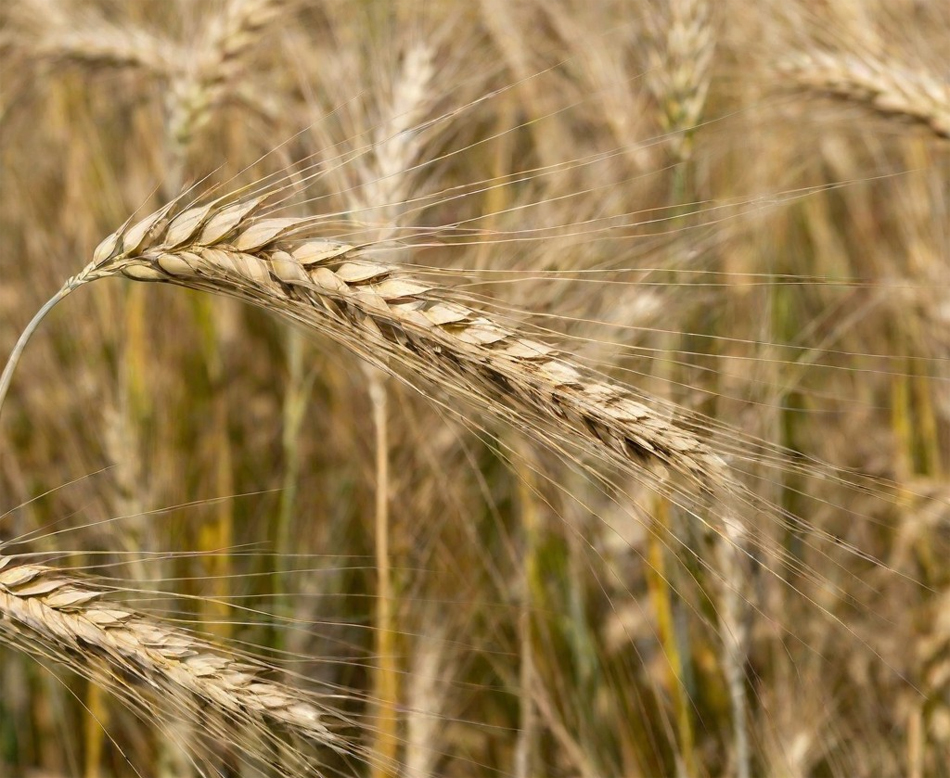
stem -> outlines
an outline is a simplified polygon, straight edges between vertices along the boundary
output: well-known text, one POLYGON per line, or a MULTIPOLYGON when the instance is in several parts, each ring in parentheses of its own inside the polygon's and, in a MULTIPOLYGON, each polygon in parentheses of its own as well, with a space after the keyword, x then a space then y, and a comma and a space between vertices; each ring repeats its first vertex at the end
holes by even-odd
MULTIPOLYGON (((285 329, 288 371, 288 378, 282 410, 283 423, 282 434, 282 445, 284 468, 278 515, 273 537, 274 541, 273 592, 276 596, 277 612, 281 617, 290 618, 293 608, 290 596, 290 562, 296 549, 293 534, 297 505, 298 484, 300 477, 300 431, 307 408, 307 402, 315 373, 311 370, 308 374, 304 368, 304 343, 302 333, 292 326, 285 329)), ((282 633, 275 630, 275 648, 281 650, 285 649, 282 633)))
POLYGON ((390 559, 390 525, 388 507, 388 489, 387 390, 381 375, 374 370, 370 377, 369 391, 373 410, 373 419, 375 431, 376 465, 375 543, 378 580, 377 601, 376 649, 378 662, 375 681, 377 701, 377 730, 374 750, 379 758, 371 773, 374 778, 391 778, 395 776, 395 767, 398 754, 398 720, 396 707, 398 700, 398 670, 396 662, 396 639, 393 614, 394 608, 390 559))
POLYGON ((51 298, 44 304, 23 331, 13 349, 0 378, 0 409, 2 409, 8 389, 12 381, 13 374, 27 343, 40 323, 54 306, 80 284, 71 279, 51 298))
POLYGON ((648 564, 646 568, 647 584, 656 614, 658 635, 665 655, 674 709, 678 740, 678 751, 674 754, 678 776, 692 778, 700 774, 695 745, 687 667, 689 646, 677 633, 673 605, 673 596, 676 591, 666 564, 663 539, 673 535, 669 500, 657 494, 654 501, 652 514, 655 527, 648 535, 648 564))
MULTIPOLYGON (((533 653, 534 643, 532 632, 532 611, 536 604, 535 594, 540 592, 539 517, 534 498, 535 481, 533 470, 527 460, 527 447, 520 439, 515 443, 520 451, 513 464, 518 477, 518 502, 523 530, 524 555, 520 599, 520 613, 518 622, 520 667, 519 672, 520 709, 514 772, 516 778, 530 778, 534 773, 538 738, 537 713, 533 690, 536 676, 533 653)), ((542 609, 544 603, 537 603, 542 609)))
POLYGON ((747 631, 742 622, 742 613, 745 608, 745 602, 739 590, 743 583, 741 567, 741 539, 734 526, 732 517, 726 517, 723 535, 716 538, 723 578, 722 602, 720 608, 722 631, 723 663, 731 705, 735 754, 735 775, 739 778, 751 778, 751 756, 748 731, 748 707, 745 688, 745 663, 747 659, 747 631))
MULTIPOLYGON (((211 388, 211 412, 209 420, 210 434, 216 453, 213 476, 217 493, 223 496, 235 494, 232 448, 228 427, 227 369, 219 325, 221 308, 212 299, 198 298, 195 312, 201 335, 201 347, 211 388)), ((209 577, 211 597, 201 599, 202 619, 219 638, 229 638, 231 631, 228 621, 230 610, 231 584, 233 571, 232 556, 234 525, 234 504, 231 499, 217 501, 214 512, 198 529, 199 550, 207 554, 206 567, 209 577)))

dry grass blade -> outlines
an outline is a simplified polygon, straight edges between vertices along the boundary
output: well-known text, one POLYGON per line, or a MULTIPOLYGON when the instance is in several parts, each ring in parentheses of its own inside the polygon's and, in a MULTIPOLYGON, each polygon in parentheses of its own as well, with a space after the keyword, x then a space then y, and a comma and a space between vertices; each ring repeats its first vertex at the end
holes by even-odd
POLYGON ((39 655, 54 658, 77 670, 83 670, 124 696, 137 694, 133 685, 140 685, 169 694, 181 711, 208 708, 239 722, 280 725, 313 742, 336 747, 336 739, 324 724, 321 711, 305 699, 302 693, 261 677, 261 668, 228 655, 186 631, 168 626, 119 604, 105 601, 106 590, 67 576, 45 565, 16 563, 13 557, 0 555, 0 639, 21 649, 33 644, 39 655), (94 660, 105 662, 109 671, 103 672, 92 666, 94 660))
POLYGON ((878 114, 900 118, 927 126, 937 137, 950 138, 950 85, 929 73, 912 69, 895 62, 879 60, 867 55, 845 54, 816 50, 800 53, 780 64, 780 70, 798 85, 812 91, 866 106, 878 114))
POLYGON ((693 434, 636 399, 625 387, 602 381, 559 356, 548 345, 522 337, 487 314, 451 300, 446 290, 413 278, 398 267, 367 258, 366 248, 305 237, 308 220, 261 218, 251 209, 237 203, 226 208, 197 206, 172 217, 158 213, 105 239, 92 262, 70 282, 73 286, 98 278, 121 275, 137 280, 166 282, 240 298, 311 326, 339 340, 367 358, 428 372, 415 377, 432 380, 457 395, 485 395, 507 407, 567 428, 615 460, 626 464, 662 466, 686 476, 699 491, 723 493, 731 482, 726 463, 693 434), (217 228, 219 223, 232 225, 227 233, 217 228))

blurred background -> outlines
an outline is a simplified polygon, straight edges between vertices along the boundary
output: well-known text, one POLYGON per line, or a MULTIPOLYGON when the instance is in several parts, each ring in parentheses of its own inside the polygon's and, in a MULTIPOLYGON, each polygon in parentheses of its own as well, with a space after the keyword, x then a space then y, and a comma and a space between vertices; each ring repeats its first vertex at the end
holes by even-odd
POLYGON ((742 480, 740 554, 723 567, 721 513, 700 521, 690 487, 525 433, 519 425, 449 397, 418 375, 387 376, 329 337, 295 328, 265 310, 168 287, 109 279, 78 290, 53 311, 26 350, 0 418, 0 552, 94 579, 113 599, 267 663, 271 674, 345 715, 349 756, 300 744, 219 743, 154 700, 155 715, 129 712, 116 695, 77 672, 81 659, 50 663, 0 629, 0 774, 27 777, 334 775, 351 776, 950 776, 950 187, 950 5, 906 0, 759 2, 518 0, 402 2, 319 0, 7 0, 0 9, 0 354, 6 356, 33 313, 90 259, 97 244, 132 215, 150 213, 194 183, 235 188, 272 177, 291 214, 323 215, 328 238, 368 244, 604 376, 630 386, 718 450, 742 480))

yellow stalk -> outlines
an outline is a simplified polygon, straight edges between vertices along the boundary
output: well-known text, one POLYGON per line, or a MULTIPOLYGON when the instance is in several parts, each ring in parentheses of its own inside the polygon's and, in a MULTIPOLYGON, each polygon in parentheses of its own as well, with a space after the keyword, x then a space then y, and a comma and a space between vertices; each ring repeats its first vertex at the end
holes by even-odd
POLYGON ((392 579, 389 551, 388 473, 387 392, 382 375, 373 370, 370 379, 370 396, 373 409, 376 456, 375 540, 377 575, 376 653, 377 663, 375 674, 376 723, 375 743, 372 748, 375 758, 371 775, 375 778, 395 778, 399 744, 397 704, 399 691, 392 579))
POLYGON ((689 697, 684 681, 684 666, 674 623, 670 582, 666 568, 663 538, 670 536, 670 505, 667 498, 657 495, 653 503, 653 512, 654 529, 649 534, 647 581, 656 618, 660 641, 663 648, 669 673, 669 684, 672 694, 679 745, 677 759, 680 775, 699 776, 689 697))
POLYGON ((522 444, 521 456, 516 457, 512 465, 516 472, 518 487, 518 501, 525 544, 520 611, 518 624, 519 636, 519 658, 520 716, 515 758, 515 778, 529 778, 534 775, 537 746, 537 714, 533 690, 535 671, 533 654, 532 613, 535 597, 533 593, 542 591, 541 587, 538 551, 539 518, 534 498, 535 479, 533 470, 525 461, 527 446, 522 444))

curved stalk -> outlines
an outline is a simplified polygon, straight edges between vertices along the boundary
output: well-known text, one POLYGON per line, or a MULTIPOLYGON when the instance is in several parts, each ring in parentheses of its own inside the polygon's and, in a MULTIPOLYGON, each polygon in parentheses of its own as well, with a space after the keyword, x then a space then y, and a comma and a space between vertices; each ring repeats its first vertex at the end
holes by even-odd
POLYGON ((36 329, 52 308, 79 285, 71 278, 58 292, 43 305, 26 327, 21 334, 15 345, 0 377, 0 409, 2 409, 8 389, 12 381, 13 374, 24 349, 36 329))

